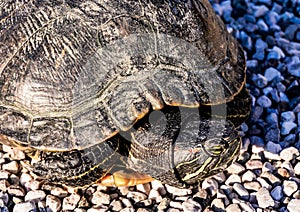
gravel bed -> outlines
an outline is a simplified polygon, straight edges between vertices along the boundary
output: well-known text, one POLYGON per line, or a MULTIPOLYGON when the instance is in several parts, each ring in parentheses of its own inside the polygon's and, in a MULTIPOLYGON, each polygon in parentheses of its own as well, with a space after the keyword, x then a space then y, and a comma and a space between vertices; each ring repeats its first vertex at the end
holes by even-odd
POLYGON ((111 211, 167 211, 171 212, 182 211, 226 211, 230 212, 247 211, 258 211, 300 212, 300 122, 300 2, 296 0, 258 0, 246 1, 242 0, 222 1, 213 0, 212 3, 215 10, 223 19, 232 33, 241 43, 247 55, 247 86, 251 93, 253 101, 251 119, 241 126, 240 131, 243 136, 243 143, 239 159, 225 171, 201 182, 198 187, 191 189, 179 189, 154 181, 148 184, 131 187, 110 188, 98 185, 91 186, 86 189, 74 188, 68 188, 43 184, 32 177, 24 167, 28 160, 24 153, 6 146, 1 146, 0 157, 0 207, 1 211, 68 211, 82 212, 111 211))

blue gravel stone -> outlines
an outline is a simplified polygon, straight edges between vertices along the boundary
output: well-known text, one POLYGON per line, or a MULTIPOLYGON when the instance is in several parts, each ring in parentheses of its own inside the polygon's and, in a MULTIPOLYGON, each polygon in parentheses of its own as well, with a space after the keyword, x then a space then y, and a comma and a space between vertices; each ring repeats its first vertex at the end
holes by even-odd
POLYGON ((268 7, 265 6, 265 5, 261 5, 259 6, 255 6, 255 10, 254 14, 256 18, 257 17, 265 16, 268 11, 269 11, 268 7))
POLYGON ((286 136, 283 140, 285 142, 291 144, 295 142, 296 136, 295 134, 290 134, 286 136))
POLYGON ((253 69, 257 68, 258 64, 258 61, 254 59, 252 60, 247 60, 246 62, 247 68, 253 69))
POLYGON ((241 127, 240 125, 242 131, 245 132, 249 131, 248 130, 248 125, 246 123, 242 123, 241 127))
POLYGON ((260 38, 258 38, 255 43, 255 46, 256 50, 260 50, 258 51, 265 50, 267 47, 268 49, 268 46, 266 42, 265 42, 260 38))
POLYGON ((300 63, 293 63, 291 64, 290 64, 287 66, 288 70, 289 73, 294 76, 299 77, 300 77, 300 63))
POLYGON ((273 4, 272 11, 273 11, 278 14, 280 14, 282 9, 282 6, 274 2, 273 4))
POLYGON ((280 92, 285 92, 286 90, 286 86, 280 82, 279 81, 276 85, 277 90, 280 92))
POLYGON ((276 25, 278 20, 279 20, 280 17, 276 11, 270 11, 266 14, 265 19, 266 23, 271 27, 271 26, 276 25))
POLYGON ((277 128, 272 128, 268 130, 265 135, 265 139, 266 141, 279 142, 280 140, 280 130, 277 128))
POLYGON ((266 96, 260 96, 257 100, 257 104, 264 108, 266 108, 271 107, 272 103, 272 101, 266 96))
POLYGON ((277 32, 281 32, 281 27, 280 26, 275 24, 275 25, 270 26, 270 31, 272 32, 276 32, 274 33, 275 37, 277 37, 277 38, 281 36, 277 36, 276 35, 277 32))
POLYGON ((256 146, 259 147, 264 147, 265 145, 264 141, 261 137, 257 136, 251 136, 250 138, 251 144, 256 146))
POLYGON ((289 25, 290 21, 294 16, 294 14, 286 11, 284 13, 280 14, 279 18, 282 23, 283 24, 287 26, 289 25))
POLYGON ((214 12, 215 10, 216 14, 219 14, 217 15, 222 16, 223 12, 222 7, 221 8, 220 4, 213 4, 214 12))
POLYGON ((223 16, 222 16, 226 22, 230 23, 230 22, 233 18, 231 16, 232 11, 231 2, 229 1, 223 1, 220 5, 222 9, 223 12, 223 16))
POLYGON ((251 57, 254 59, 256 59, 260 61, 264 60, 265 56, 265 54, 264 50, 257 50, 253 56, 251 57))
POLYGON ((272 58, 272 57, 269 59, 275 59, 280 60, 281 58, 285 58, 285 54, 282 50, 282 49, 276 46, 274 46, 271 50, 270 52, 276 52, 278 56, 276 59, 276 57, 272 58))
POLYGON ((255 24, 256 23, 256 19, 255 16, 254 16, 251 14, 246 14, 245 13, 244 18, 247 22, 255 24))
POLYGON ((252 33, 259 29, 259 28, 257 24, 248 23, 248 25, 247 23, 245 27, 244 27, 247 32, 252 33))
POLYGON ((287 112, 283 112, 281 115, 281 117, 282 121, 287 122, 285 121, 290 121, 294 122, 296 117, 295 116, 294 112, 290 111, 285 111, 287 112))
POLYGON ((290 22, 296 24, 300 24, 300 18, 298 17, 293 16, 290 20, 290 22))
MULTIPOLYGON (((294 113, 300 113, 300 103, 298 103, 296 107, 295 105, 295 108, 293 110, 294 113)), ((300 118, 298 115, 298 120, 299 122, 300 120, 299 118, 300 118)), ((299 127, 300 125, 300 121, 299 123, 299 127)))
POLYGON ((278 127, 278 115, 275 113, 269 113, 269 114, 266 119, 266 120, 271 126, 275 126, 278 127))
POLYGON ((292 130, 296 128, 298 126, 293 122, 289 121, 287 122, 283 122, 281 126, 281 134, 284 135, 288 135, 291 131, 292 130))
POLYGON ((253 108, 252 115, 252 120, 257 121, 258 121, 261 116, 263 112, 263 108, 261 107, 257 106, 253 108))
POLYGON ((285 37, 290 40, 293 40, 295 36, 296 31, 298 30, 300 26, 296 24, 292 24, 288 26, 285 31, 285 37))
POLYGON ((276 40, 273 36, 269 35, 266 37, 266 43, 270 46, 274 46, 276 44, 276 40))
POLYGON ((294 80, 289 86, 287 89, 287 90, 291 90, 292 89, 295 87, 299 87, 299 84, 297 80, 294 80))
POLYGON ((255 85, 260 88, 263 88, 268 84, 268 80, 262 75, 260 74, 256 74, 258 75, 253 75, 253 79, 252 79, 255 85))
POLYGON ((264 4, 268 6, 271 6, 272 5, 272 1, 270 0, 258 0, 257 2, 264 4))
POLYGON ((280 101, 283 102, 289 102, 289 100, 285 93, 281 92, 279 92, 280 101))
POLYGON ((271 81, 275 78, 279 78, 281 77, 281 73, 276 69, 272 67, 269 68, 265 70, 265 74, 264 75, 266 79, 270 82, 271 81))
POLYGON ((300 128, 300 112, 298 112, 297 117, 298 121, 298 125, 300 128))
POLYGON ((263 89, 263 93, 264 95, 268 95, 273 89, 272 87, 267 87, 263 89))
POLYGON ((300 32, 299 30, 296 34, 295 39, 296 37, 296 40, 300 41, 300 32))
POLYGON ((276 102, 278 103, 280 100, 280 98, 278 94, 277 90, 273 89, 270 93, 271 94, 271 98, 276 102))
POLYGON ((265 23, 263 19, 259 19, 257 23, 258 29, 263 32, 267 32, 269 29, 268 25, 265 23))
POLYGON ((252 38, 249 36, 248 36, 246 32, 242 31, 241 30, 240 37, 242 44, 242 46, 248 50, 252 50, 253 46, 252 42, 252 38))

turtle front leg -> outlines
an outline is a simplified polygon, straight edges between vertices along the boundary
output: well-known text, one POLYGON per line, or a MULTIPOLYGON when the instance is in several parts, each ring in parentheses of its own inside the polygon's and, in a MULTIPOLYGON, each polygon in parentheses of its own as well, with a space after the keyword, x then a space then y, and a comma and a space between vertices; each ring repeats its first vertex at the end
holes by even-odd
POLYGON ((134 186, 138 184, 144 184, 150 182, 154 180, 151 176, 137 172, 133 171, 126 170, 122 170, 118 171, 113 173, 114 174, 109 174, 100 179, 96 182, 99 183, 105 186, 118 186, 116 187, 123 186, 134 186))

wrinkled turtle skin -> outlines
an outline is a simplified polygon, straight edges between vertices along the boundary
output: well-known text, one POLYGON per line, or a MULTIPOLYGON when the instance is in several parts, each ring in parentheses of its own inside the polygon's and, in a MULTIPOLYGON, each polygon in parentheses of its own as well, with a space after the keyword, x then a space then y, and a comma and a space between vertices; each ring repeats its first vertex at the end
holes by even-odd
POLYGON ((30 168, 36 175, 47 180, 68 185, 81 186, 97 183, 108 185, 133 185, 150 181, 154 178, 175 186, 182 186, 195 183, 226 168, 238 156, 241 139, 236 129, 249 115, 251 101, 245 86, 245 60, 243 51, 235 39, 228 33, 224 24, 215 13, 207 0, 168 1, 140 0, 114 0, 14 1, 3 0, 0 4, 0 141, 4 144, 20 147, 35 159, 30 168))

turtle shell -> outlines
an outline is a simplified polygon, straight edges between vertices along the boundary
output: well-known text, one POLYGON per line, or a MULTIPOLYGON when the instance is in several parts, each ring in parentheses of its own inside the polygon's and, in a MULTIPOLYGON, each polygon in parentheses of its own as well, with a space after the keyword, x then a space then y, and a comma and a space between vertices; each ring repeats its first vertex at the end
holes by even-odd
POLYGON ((196 108, 202 105, 217 105, 231 100, 243 89, 245 82, 245 60, 243 51, 237 42, 228 32, 219 17, 215 15, 208 1, 158 1, 154 0, 98 1, 91 0, 87 1, 5 1, 0 6, 0 136, 3 143, 14 144, 36 149, 54 151, 63 151, 87 148, 104 141, 122 131, 127 131, 140 119, 148 114, 150 110, 159 110, 167 106, 178 106, 196 108))

